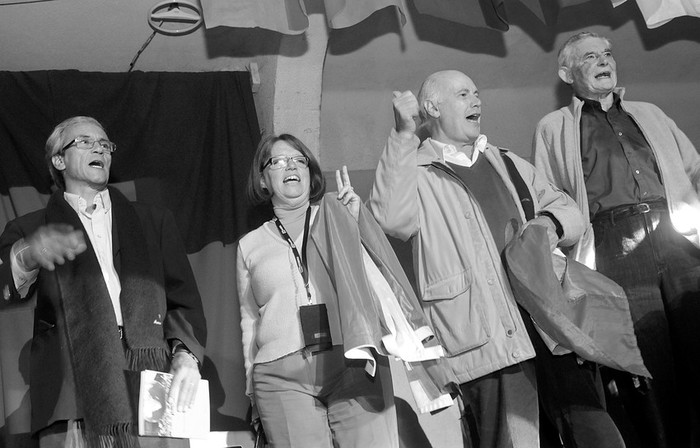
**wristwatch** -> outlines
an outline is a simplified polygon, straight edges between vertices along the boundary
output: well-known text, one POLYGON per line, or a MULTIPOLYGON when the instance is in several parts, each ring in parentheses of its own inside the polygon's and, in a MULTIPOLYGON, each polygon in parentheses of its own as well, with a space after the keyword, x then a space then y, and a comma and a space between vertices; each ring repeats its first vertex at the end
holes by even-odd
POLYGON ((187 347, 182 341, 175 340, 171 352, 171 358, 175 356, 178 353, 183 352, 187 354, 196 362, 198 369, 201 369, 201 364, 199 360, 187 347))

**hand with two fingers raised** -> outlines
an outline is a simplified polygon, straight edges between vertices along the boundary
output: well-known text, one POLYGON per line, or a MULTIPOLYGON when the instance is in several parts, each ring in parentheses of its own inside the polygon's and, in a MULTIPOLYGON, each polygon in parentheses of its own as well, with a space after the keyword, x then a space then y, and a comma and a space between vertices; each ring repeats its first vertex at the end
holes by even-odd
POLYGON ((350 180, 346 166, 342 166, 342 175, 340 170, 336 170, 336 178, 338 194, 337 198, 345 205, 355 220, 357 221, 359 217, 359 212, 361 201, 360 197, 355 193, 350 181, 350 180))

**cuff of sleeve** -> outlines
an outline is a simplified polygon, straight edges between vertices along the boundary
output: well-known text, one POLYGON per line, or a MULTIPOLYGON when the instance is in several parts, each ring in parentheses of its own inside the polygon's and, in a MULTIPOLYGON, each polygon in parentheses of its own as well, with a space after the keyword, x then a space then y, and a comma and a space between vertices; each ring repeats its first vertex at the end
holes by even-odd
POLYGON ((39 272, 39 268, 31 269, 27 268, 22 255, 29 247, 24 238, 18 240, 12 245, 10 253, 11 269, 15 288, 20 297, 24 297, 28 294, 29 288, 35 281, 39 272))
POLYGON ((15 242, 12 246, 11 251, 11 256, 12 262, 15 267, 20 273, 25 274, 25 276, 34 270, 27 268, 22 255, 29 247, 24 238, 21 238, 15 242))
POLYGON ((172 346, 171 355, 173 358, 177 354, 182 352, 188 355, 196 362, 198 369, 202 370, 201 369, 201 363, 197 357, 190 351, 184 343, 176 339, 172 346))
POLYGON ((415 140, 419 140, 418 136, 414 132, 403 131, 399 132, 393 127, 390 133, 393 138, 399 141, 408 143, 415 140))
POLYGON ((545 216, 551 219, 555 226, 557 236, 561 239, 563 236, 563 228, 560 222, 559 221, 551 212, 547 211, 542 211, 538 213, 541 216, 545 216))

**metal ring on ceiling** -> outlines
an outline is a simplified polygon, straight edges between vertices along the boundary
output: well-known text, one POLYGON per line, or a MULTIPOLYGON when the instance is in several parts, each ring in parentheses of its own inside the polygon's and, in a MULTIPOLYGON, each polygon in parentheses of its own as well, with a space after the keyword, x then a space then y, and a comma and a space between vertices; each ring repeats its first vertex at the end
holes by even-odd
POLYGON ((201 9, 197 5, 190 1, 186 0, 179 0, 175 1, 167 0, 157 4, 150 10, 148 18, 149 24, 156 32, 167 35, 183 35, 194 31, 201 25, 203 21, 201 9))

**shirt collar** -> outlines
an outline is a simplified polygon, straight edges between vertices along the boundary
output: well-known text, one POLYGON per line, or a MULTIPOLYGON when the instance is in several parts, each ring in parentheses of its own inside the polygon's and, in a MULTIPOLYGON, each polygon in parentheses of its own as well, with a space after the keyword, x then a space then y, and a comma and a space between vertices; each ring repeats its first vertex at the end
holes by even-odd
POLYGON ((487 143, 487 137, 481 133, 475 141, 473 147, 474 149, 471 158, 467 156, 464 152, 457 150, 455 146, 451 144, 447 144, 431 139, 431 141, 436 148, 442 152, 444 160, 447 162, 456 164, 462 166, 471 167, 477 160, 480 154, 485 151, 487 143))
MULTIPOLYGON (((66 192, 64 192, 64 198, 75 211, 89 218, 91 217, 91 213, 87 212, 88 205, 86 200, 79 195, 66 192)), ((111 200, 108 189, 98 192, 95 196, 91 205, 89 206, 95 205, 95 211, 100 210, 107 214, 111 209, 111 200)))
MULTIPOLYGON (((601 104, 599 101, 585 98, 577 95, 575 96, 584 103, 584 107, 591 108, 598 110, 602 110, 601 104)), ((621 101, 621 97, 619 93, 614 91, 613 94, 613 99, 612 106, 619 107, 620 101, 621 101)))

